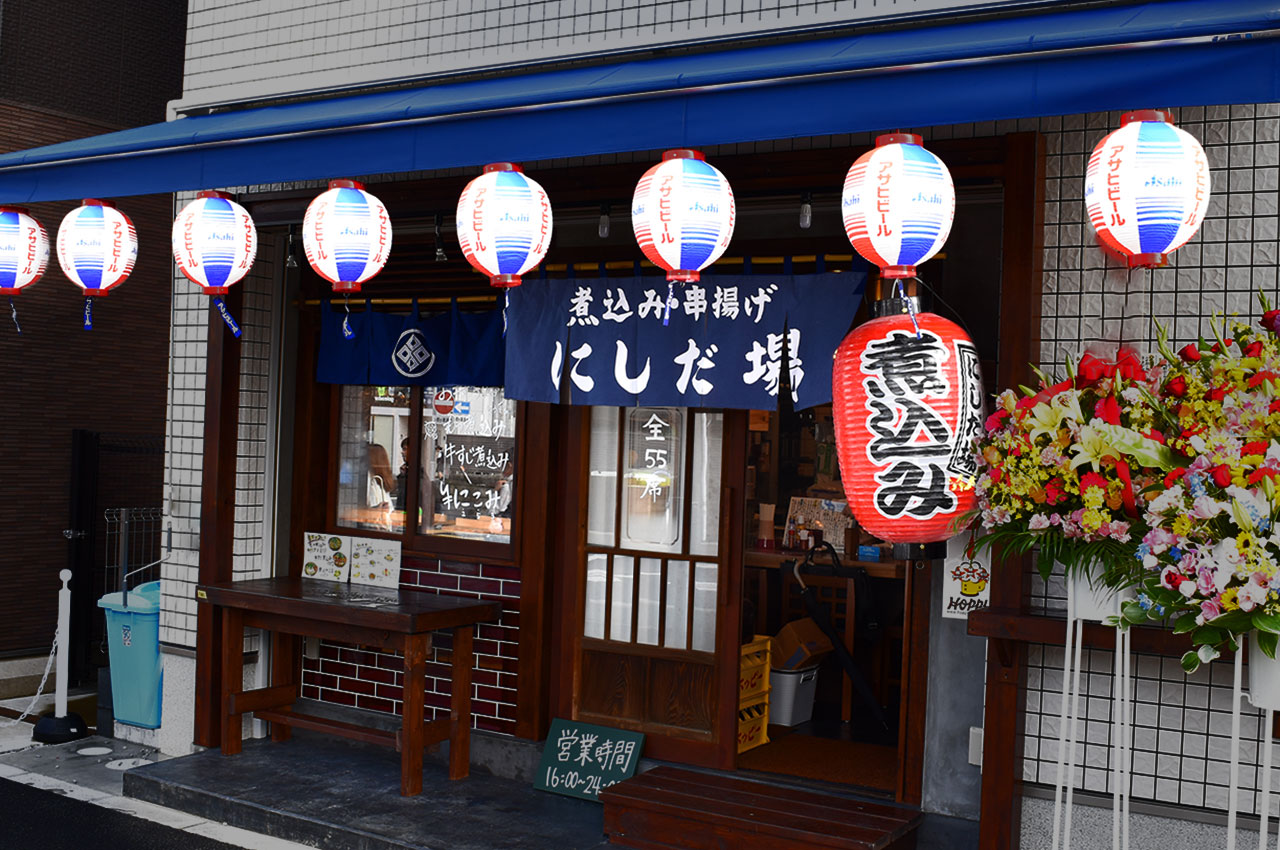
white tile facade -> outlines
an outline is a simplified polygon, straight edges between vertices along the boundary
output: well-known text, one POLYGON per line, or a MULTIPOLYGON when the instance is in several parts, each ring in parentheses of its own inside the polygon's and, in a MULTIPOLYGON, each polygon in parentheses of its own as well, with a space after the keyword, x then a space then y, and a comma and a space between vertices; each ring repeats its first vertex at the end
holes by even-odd
MULTIPOLYGON (((1040 121, 1047 143, 1041 366, 1053 368, 1094 340, 1123 341, 1146 353, 1154 350, 1157 320, 1171 330, 1176 347, 1207 334, 1214 313, 1256 317, 1258 291, 1277 301, 1277 190, 1280 174, 1280 104, 1177 109, 1177 124, 1202 142, 1212 170, 1212 199, 1201 232, 1172 256, 1169 268, 1128 272, 1097 248, 1083 205, 1083 176, 1089 151, 1109 131, 1119 126, 1119 113, 1065 116, 1040 121)), ((1133 798, 1219 812, 1226 808, 1230 752, 1231 664, 1220 660, 1190 676, 1184 675, 1176 659, 1136 655, 1133 798)), ((1024 780, 1052 784, 1056 775, 1058 718, 1062 677, 1062 647, 1034 646, 1030 650, 1024 780)), ((1084 653, 1085 731, 1078 750, 1077 788, 1109 793, 1108 749, 1113 653, 1094 649, 1084 653)), ((1240 811, 1254 812, 1260 779, 1260 714, 1245 703, 1242 731, 1240 811)), ((1066 595, 1059 580, 1040 586, 1034 600, 1043 609, 1062 611, 1066 595)), ((1280 773, 1275 773, 1270 787, 1280 788, 1280 773)))
MULTIPOLYGON (((196 611, 195 588, 198 578, 207 348, 211 299, 175 269, 165 472, 165 524, 173 528, 173 548, 162 568, 161 642, 194 648, 196 644, 196 611)), ((272 293, 277 250, 271 236, 262 236, 254 268, 239 285, 244 290, 242 315, 235 317, 242 327, 240 411, 237 445, 235 536, 233 547, 233 573, 238 580, 268 574, 271 561, 264 549, 264 498, 267 468, 267 420, 272 293)), ((175 212, 195 196, 186 193, 176 196, 175 212)), ((231 333, 219 322, 215 332, 231 333)))
POLYGON ((594 53, 640 49, 671 43, 754 34, 774 34, 781 30, 932 13, 959 7, 1002 5, 960 0, 832 0, 800 3, 793 0, 527 0, 518 3, 501 0, 273 0, 191 0, 188 19, 184 96, 178 108, 270 97, 290 93, 457 72, 468 69, 536 62, 594 53))

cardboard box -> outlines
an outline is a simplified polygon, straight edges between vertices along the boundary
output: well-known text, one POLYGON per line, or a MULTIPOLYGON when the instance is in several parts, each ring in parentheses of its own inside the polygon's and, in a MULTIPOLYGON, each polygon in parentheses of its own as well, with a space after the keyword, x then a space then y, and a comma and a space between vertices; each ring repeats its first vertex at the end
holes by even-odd
POLYGON ((831 642, 812 618, 804 618, 785 625, 771 642, 771 666, 776 669, 791 670, 815 665, 833 650, 831 642))

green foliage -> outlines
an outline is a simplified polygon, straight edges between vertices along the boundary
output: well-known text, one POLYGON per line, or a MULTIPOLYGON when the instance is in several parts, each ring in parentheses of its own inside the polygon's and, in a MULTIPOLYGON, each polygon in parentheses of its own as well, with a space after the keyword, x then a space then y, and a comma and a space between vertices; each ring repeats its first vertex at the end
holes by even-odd
POLYGON ((1259 632, 1252 638, 1257 642, 1259 647, 1268 658, 1275 659, 1276 657, 1277 642, 1280 641, 1280 636, 1273 632, 1259 632))

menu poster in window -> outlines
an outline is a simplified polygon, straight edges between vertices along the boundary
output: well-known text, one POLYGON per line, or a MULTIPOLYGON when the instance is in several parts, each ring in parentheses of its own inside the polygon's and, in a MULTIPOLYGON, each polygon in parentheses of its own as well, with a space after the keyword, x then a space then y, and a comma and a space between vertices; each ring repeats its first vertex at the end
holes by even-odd
POLYGON ((322 533, 306 532, 304 536, 303 567, 302 577, 342 583, 348 581, 352 543, 352 537, 322 533))
POLYGON ((854 521, 848 509, 846 501, 798 497, 791 497, 785 528, 789 527, 792 520, 799 526, 802 522, 810 530, 815 529, 814 520, 822 522, 823 534, 823 542, 830 543, 839 554, 844 554, 845 531, 854 521))
POLYGON ((515 439, 510 437, 458 434, 442 434, 438 439, 436 450, 436 510, 449 518, 474 519, 511 516, 515 439))
POLYGON ((595 725, 568 721, 556 718, 548 734, 534 784, 535 789, 596 801, 602 790, 634 775, 643 749, 644 737, 642 733, 595 725))
POLYGON ((401 541, 354 537, 351 541, 350 569, 352 583, 394 588, 398 588, 401 563, 401 541))

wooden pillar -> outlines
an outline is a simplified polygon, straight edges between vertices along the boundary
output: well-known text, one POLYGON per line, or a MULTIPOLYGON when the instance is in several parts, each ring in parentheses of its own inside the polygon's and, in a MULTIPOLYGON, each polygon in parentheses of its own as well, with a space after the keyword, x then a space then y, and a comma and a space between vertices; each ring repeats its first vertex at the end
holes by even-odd
MULTIPOLYGON (((216 312, 210 309, 205 396, 205 426, 203 454, 198 582, 231 581, 240 387, 240 340, 233 335, 216 312)), ((219 698, 222 692, 222 624, 213 614, 211 605, 204 603, 197 605, 196 668, 194 719, 194 743, 207 748, 221 745, 219 698)), ((233 287, 223 299, 233 315, 242 315, 243 287, 233 287)))

